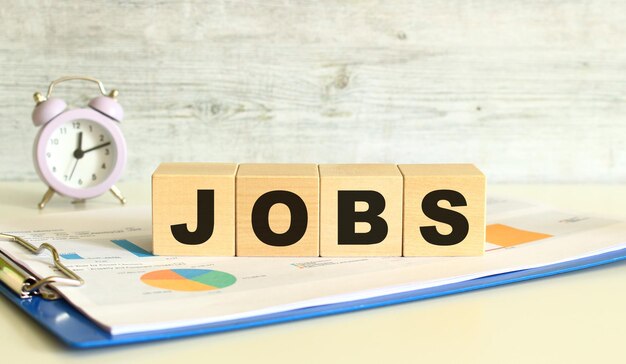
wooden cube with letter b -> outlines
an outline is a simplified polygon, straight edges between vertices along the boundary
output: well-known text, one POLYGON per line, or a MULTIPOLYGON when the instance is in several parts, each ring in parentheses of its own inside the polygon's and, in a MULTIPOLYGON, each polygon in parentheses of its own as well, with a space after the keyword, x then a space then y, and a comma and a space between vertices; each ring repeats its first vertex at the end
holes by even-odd
POLYGON ((485 176, 472 164, 434 164, 432 165, 398 165, 404 177, 404 211, 403 256, 475 256, 484 254, 485 230, 485 176))
POLYGON ((320 221, 321 225, 320 236, 320 256, 402 256, 402 176, 396 165, 386 164, 339 164, 337 165, 320 165, 320 221))
POLYGON ((159 255, 231 256, 235 255, 235 176, 237 169, 237 164, 199 163, 162 163, 152 175, 153 253, 159 255))
POLYGON ((241 164, 236 177, 237 235, 236 256, 319 256, 319 180, 317 164, 241 164))

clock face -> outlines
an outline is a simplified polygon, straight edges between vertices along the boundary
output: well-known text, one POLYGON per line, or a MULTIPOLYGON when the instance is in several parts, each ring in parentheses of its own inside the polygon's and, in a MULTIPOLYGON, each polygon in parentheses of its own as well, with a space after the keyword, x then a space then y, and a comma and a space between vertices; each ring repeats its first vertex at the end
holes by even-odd
POLYGON ((114 169, 118 151, 114 139, 108 129, 98 123, 88 120, 79 119, 68 121, 59 125, 50 135, 46 143, 45 152, 46 165, 42 168, 47 168, 53 177, 67 187, 78 189, 92 187, 101 183, 111 174, 114 169))

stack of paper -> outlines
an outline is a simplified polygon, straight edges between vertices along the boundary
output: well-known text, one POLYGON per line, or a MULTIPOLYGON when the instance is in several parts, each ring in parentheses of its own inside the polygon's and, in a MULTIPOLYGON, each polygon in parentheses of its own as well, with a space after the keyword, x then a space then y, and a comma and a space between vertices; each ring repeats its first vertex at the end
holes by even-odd
MULTIPOLYGON (((21 236, 36 244, 45 241, 53 244, 60 251, 64 264, 79 274, 86 282, 82 287, 58 287, 63 296, 77 308, 114 335, 192 326, 375 297, 437 286, 588 257, 626 247, 626 224, 616 220, 554 211, 544 207, 501 199, 488 199, 487 251, 483 257, 415 258, 396 257, 388 258, 255 258, 239 257, 229 258, 152 256, 151 251, 151 215, 149 207, 65 213, 43 216, 34 221, 3 221, 0 230, 21 236)), ((3 244, 1 249, 42 276, 51 274, 49 257, 34 257, 17 245, 3 244)))

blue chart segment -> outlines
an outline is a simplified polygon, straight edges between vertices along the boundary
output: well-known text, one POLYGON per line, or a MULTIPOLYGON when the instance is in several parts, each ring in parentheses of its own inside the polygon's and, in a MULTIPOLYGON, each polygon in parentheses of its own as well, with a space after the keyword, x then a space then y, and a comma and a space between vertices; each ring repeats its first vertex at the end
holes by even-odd
POLYGON ((126 250, 136 256, 141 258, 146 257, 151 257, 154 255, 133 243, 127 240, 123 239, 124 240, 111 240, 113 243, 126 250))
POLYGON ((66 253, 64 254, 60 254, 60 255, 62 258, 70 260, 83 259, 81 256, 75 253, 66 253))

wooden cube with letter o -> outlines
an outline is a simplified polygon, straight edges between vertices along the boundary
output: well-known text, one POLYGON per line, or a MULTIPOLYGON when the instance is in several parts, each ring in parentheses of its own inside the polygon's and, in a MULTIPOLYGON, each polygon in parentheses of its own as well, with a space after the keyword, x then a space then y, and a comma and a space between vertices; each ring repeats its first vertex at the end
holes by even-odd
POLYGON ((236 256, 319 256, 319 182, 317 164, 240 164, 236 180, 237 239, 236 256))

